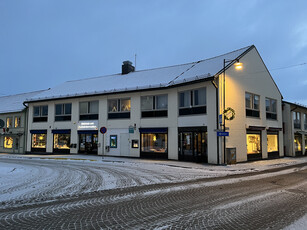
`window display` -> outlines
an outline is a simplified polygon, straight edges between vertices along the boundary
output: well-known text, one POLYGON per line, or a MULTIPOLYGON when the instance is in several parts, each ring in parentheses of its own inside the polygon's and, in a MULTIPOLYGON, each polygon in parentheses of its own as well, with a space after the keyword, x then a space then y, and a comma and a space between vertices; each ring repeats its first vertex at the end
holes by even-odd
POLYGON ((247 140, 247 154, 257 154, 261 153, 261 138, 260 134, 246 134, 247 140))
POLYGON ((167 134, 161 133, 145 133, 143 134, 142 135, 142 144, 141 151, 144 152, 164 153, 167 153, 167 134))
POLYGON ((4 148, 8 149, 12 149, 13 147, 13 138, 11 137, 5 137, 4 140, 4 148))
POLYGON ((32 134, 32 148, 46 148, 46 144, 47 136, 46 134, 32 134))
POLYGON ((299 152, 302 151, 302 135, 298 134, 295 134, 294 136, 295 152, 299 152))
POLYGON ((268 134, 267 137, 267 151, 270 152, 277 152, 278 150, 278 135, 276 134, 268 134))
POLYGON ((70 134, 54 134, 54 149, 70 149, 70 134))
POLYGON ((117 148, 117 135, 110 135, 110 148, 117 148))

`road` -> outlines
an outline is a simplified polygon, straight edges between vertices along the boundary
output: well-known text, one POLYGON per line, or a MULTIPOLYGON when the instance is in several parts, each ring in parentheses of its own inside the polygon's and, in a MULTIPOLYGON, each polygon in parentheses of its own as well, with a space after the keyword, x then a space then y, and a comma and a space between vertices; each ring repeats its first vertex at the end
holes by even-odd
MULTIPOLYGON (((242 175, 233 175, 220 178, 205 178, 173 183, 139 184, 135 186, 113 189, 76 193, 57 196, 52 199, 50 194, 43 199, 44 194, 37 193, 37 199, 24 197, 26 201, 8 205, 5 201, 0 209, 0 229, 191 229, 282 229, 307 214, 307 163, 299 165, 288 166, 263 172, 255 172, 242 175)), ((92 176, 90 184, 101 183, 101 178, 92 176)), ((45 161, 46 166, 54 164, 45 161)), ((79 170, 84 173, 85 167, 79 170)), ((118 167, 115 171, 120 174, 118 167)), ((48 189, 52 192, 52 186, 48 189)), ((137 182, 138 173, 135 177, 137 182)))

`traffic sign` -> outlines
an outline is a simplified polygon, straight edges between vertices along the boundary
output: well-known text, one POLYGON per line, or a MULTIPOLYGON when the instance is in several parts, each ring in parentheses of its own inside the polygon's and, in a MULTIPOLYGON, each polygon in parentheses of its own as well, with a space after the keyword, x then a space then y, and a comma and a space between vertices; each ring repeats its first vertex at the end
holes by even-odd
POLYGON ((229 136, 229 132, 222 132, 218 131, 217 134, 217 136, 229 136))
POLYGON ((101 133, 104 134, 107 132, 107 128, 105 127, 101 127, 100 130, 101 133))

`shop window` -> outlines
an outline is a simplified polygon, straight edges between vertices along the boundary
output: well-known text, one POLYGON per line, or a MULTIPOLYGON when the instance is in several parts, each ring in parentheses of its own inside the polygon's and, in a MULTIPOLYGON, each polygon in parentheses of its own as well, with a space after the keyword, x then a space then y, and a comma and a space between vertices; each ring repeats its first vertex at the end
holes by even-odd
POLYGON ((185 115, 202 114, 206 114, 206 88, 202 88, 198 89, 180 92, 178 96, 179 100, 179 114, 180 116, 185 115))
POLYGON ((4 137, 4 148, 8 149, 12 149, 13 147, 13 138, 11 137, 6 137, 8 136, 4 137))
POLYGON ((12 126, 12 117, 7 117, 6 120, 6 126, 7 128, 11 128, 12 126))
POLYGON ((21 117, 20 116, 16 116, 15 118, 14 116, 14 127, 17 128, 21 127, 21 117))
POLYGON ((33 122, 46 122, 48 119, 48 106, 46 105, 44 106, 34 106, 33 109, 33 122))
POLYGON ((307 136, 306 134, 304 138, 305 142, 305 155, 307 155, 307 136))
POLYGON ((117 135, 110 135, 110 148, 117 148, 117 135))
POLYGON ((62 150, 62 149, 66 150, 64 149, 70 149, 70 134, 54 134, 54 149, 62 150))
POLYGON ((307 114, 304 114, 304 129, 307 130, 307 114))
POLYGON ((260 110, 259 112, 260 104, 260 96, 258 95, 246 92, 245 95, 246 114, 246 116, 253 117, 260 117, 260 110))
POLYGON ((261 137, 260 133, 258 134, 259 133, 255 134, 246 134, 247 142, 247 154, 260 154, 261 152, 261 137))
POLYGON ((56 104, 55 107, 55 121, 70 121, 71 119, 72 105, 71 103, 68 103, 64 104, 56 104))
POLYGON ((268 153, 273 152, 278 152, 278 135, 276 134, 267 134, 267 149, 268 153))
POLYGON ((266 118, 269 119, 277 120, 277 100, 268 98, 266 98, 266 118))
POLYGON ((300 112, 295 112, 294 110, 293 115, 294 128, 299 129, 301 129, 301 125, 300 112))
POLYGON ((80 115, 79 119, 82 120, 97 120, 98 118, 98 112, 99 102, 97 101, 92 101, 88 102, 80 102, 80 115))
POLYGON ((300 153, 302 150, 302 135, 300 134, 296 134, 295 133, 294 138, 295 152, 298 153, 300 153))
POLYGON ((108 100, 108 119, 117 119, 130 118, 131 101, 130 98, 126 99, 114 99, 108 100))
POLYGON ((145 153, 167 153, 167 134, 163 133, 143 133, 141 134, 142 142, 141 151, 145 153))
POLYGON ((37 149, 46 148, 46 144, 47 134, 32 134, 32 148, 37 149))
POLYGON ((168 96, 166 95, 159 95, 155 96, 142 96, 141 99, 141 114, 142 118, 153 117, 167 117, 168 113, 168 96))

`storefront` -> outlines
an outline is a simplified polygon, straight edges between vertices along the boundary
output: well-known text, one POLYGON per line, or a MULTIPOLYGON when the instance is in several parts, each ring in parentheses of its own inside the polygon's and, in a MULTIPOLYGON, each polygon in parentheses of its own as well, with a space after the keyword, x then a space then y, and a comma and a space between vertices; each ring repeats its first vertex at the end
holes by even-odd
POLYGON ((86 121, 79 121, 78 126, 78 137, 79 141, 78 150, 79 153, 92 154, 98 155, 98 120, 88 120, 86 121))
POLYGON ((70 148, 71 130, 69 129, 54 129, 56 130, 52 130, 53 136, 53 152, 58 153, 70 153, 70 148))
POLYGON ((179 160, 187 161, 200 162, 208 162, 207 149, 207 127, 181 127, 183 128, 178 128, 178 145, 179 143, 178 150, 179 160))
POLYGON ((262 129, 266 129, 264 127, 262 128, 258 127, 260 128, 247 129, 246 133, 246 137, 247 155, 247 160, 257 160, 262 159, 262 150, 261 131, 262 129))
POLYGON ((47 130, 30 130, 31 136, 31 152, 46 152, 47 138, 47 130))
POLYGON ((167 159, 168 157, 168 128, 140 128, 139 131, 140 131, 141 141, 141 154, 140 152, 141 157, 160 158, 167 159))
POLYGON ((304 155, 302 153, 302 135, 299 133, 295 133, 294 136, 294 142, 295 152, 295 156, 300 156, 304 155))

